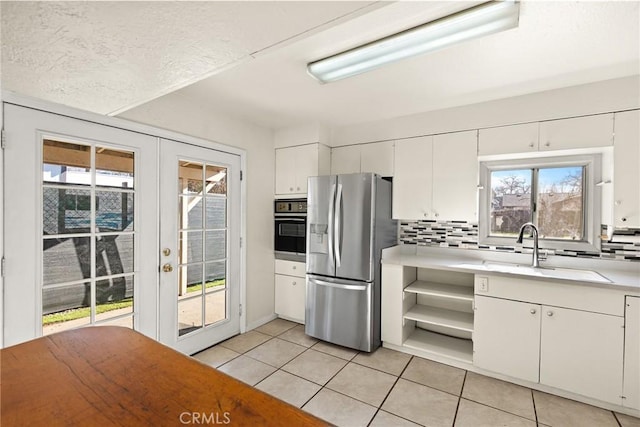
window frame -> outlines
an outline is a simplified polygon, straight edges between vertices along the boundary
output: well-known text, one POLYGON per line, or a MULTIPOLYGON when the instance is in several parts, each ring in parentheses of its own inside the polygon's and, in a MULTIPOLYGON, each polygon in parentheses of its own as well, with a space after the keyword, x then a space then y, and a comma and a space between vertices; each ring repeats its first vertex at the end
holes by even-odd
MULTIPOLYGON (((515 169, 524 169, 564 167, 584 167, 583 190, 584 239, 579 241, 543 238, 539 238, 539 248, 544 249, 585 251, 600 252, 600 239, 602 211, 602 195, 600 189, 602 170, 602 154, 590 154, 554 157, 542 157, 522 159, 509 159, 485 161, 480 161, 479 168, 479 177, 480 183, 478 240, 480 245, 501 246, 517 246, 515 237, 490 236, 491 181, 491 172, 515 169)), ((536 191, 538 174, 534 174, 532 185, 532 194, 536 191)), ((530 243, 525 243, 523 247, 531 247, 530 243)))

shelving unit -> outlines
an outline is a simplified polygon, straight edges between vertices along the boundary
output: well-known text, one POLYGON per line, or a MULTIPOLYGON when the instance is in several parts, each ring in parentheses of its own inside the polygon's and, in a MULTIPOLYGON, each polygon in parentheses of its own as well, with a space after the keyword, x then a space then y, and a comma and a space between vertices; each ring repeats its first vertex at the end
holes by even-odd
POLYGON ((393 348, 436 360, 455 361, 464 364, 471 364, 473 360, 473 350, 472 335, 474 330, 473 293, 473 274, 460 272, 407 266, 385 266, 383 268, 383 342, 393 348))

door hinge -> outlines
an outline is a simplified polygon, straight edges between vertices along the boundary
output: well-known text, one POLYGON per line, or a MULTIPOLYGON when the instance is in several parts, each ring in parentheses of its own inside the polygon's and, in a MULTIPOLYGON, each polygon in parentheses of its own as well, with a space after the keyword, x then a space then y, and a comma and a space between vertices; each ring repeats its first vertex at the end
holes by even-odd
POLYGON ((242 182, 243 178, 243 172, 244 171, 240 170, 240 179, 242 182))
POLYGON ((4 129, 3 128, 0 132, 0 145, 1 149, 5 149, 6 141, 6 134, 4 129))
POLYGON ((3 256, 0 261, 0 276, 3 277, 5 276, 5 257, 3 256))
POLYGON ((242 316, 242 304, 239 304, 239 315, 242 316))
POLYGON ((240 243, 239 241, 240 245, 240 248, 242 248, 243 242, 243 240, 241 236, 240 239, 240 243))

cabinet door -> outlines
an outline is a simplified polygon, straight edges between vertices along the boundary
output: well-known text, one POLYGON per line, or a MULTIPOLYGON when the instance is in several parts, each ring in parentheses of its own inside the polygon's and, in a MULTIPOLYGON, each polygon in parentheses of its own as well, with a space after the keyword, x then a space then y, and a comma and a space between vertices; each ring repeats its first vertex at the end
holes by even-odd
POLYGON ((394 145, 393 141, 388 141, 384 142, 374 143, 361 145, 360 160, 360 172, 371 172, 376 173, 384 177, 388 177, 393 176, 394 158, 394 145))
POLYGON ((612 146, 613 142, 613 114, 598 115, 550 121, 540 123, 540 130, 539 147, 540 151, 612 146))
POLYGON ((318 176, 318 164, 319 158, 318 156, 319 144, 310 144, 301 146, 295 147, 296 151, 295 162, 295 193, 307 193, 307 182, 309 176, 318 176))
POLYGON ((395 173, 393 187, 393 218, 410 220, 425 219, 431 219, 432 201, 432 181, 433 139, 430 135, 396 142, 395 146, 394 167, 395 173))
POLYGON ((625 398, 623 401, 623 406, 640 410, 640 297, 636 297, 626 296, 625 330, 624 371, 623 388, 623 395, 625 398))
POLYGON ((305 315, 305 279, 303 278, 275 274, 275 312, 280 316, 289 320, 295 321, 300 323, 304 323, 305 315))
POLYGON ((636 110, 615 114, 614 163, 614 223, 616 227, 640 228, 640 171, 640 128, 640 110, 636 110))
POLYGON ((522 124, 484 129, 479 129, 478 155, 490 155, 514 153, 533 152, 538 151, 538 145, 539 123, 522 124))
POLYGON ((620 317, 589 312, 546 306, 542 306, 542 318, 540 360, 540 383, 589 397, 619 405, 623 402, 621 398, 623 363, 624 318, 620 317))
POLYGON ((296 147, 289 148, 275 149, 275 194, 288 194, 295 193, 296 179, 296 147))
POLYGON ((331 174, 340 174, 359 173, 361 170, 361 157, 360 159, 361 150, 359 145, 349 146, 332 148, 331 153, 331 174))
POLYGON ((475 366, 495 372, 533 382, 538 382, 539 376, 540 311, 539 305, 475 295, 475 306, 473 342, 474 347, 473 362, 475 366))
POLYGON ((477 142, 477 131, 467 131, 433 136, 433 218, 441 220, 460 220, 477 221, 478 199, 477 195, 478 175, 477 142))

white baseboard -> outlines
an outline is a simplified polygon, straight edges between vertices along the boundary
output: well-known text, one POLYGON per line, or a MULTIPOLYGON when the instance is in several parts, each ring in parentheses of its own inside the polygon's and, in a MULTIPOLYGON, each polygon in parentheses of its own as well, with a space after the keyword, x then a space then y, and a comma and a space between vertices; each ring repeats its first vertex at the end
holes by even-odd
POLYGON ((277 318, 278 316, 274 313, 272 314, 264 317, 247 324, 245 332, 248 331, 252 330, 277 318))

